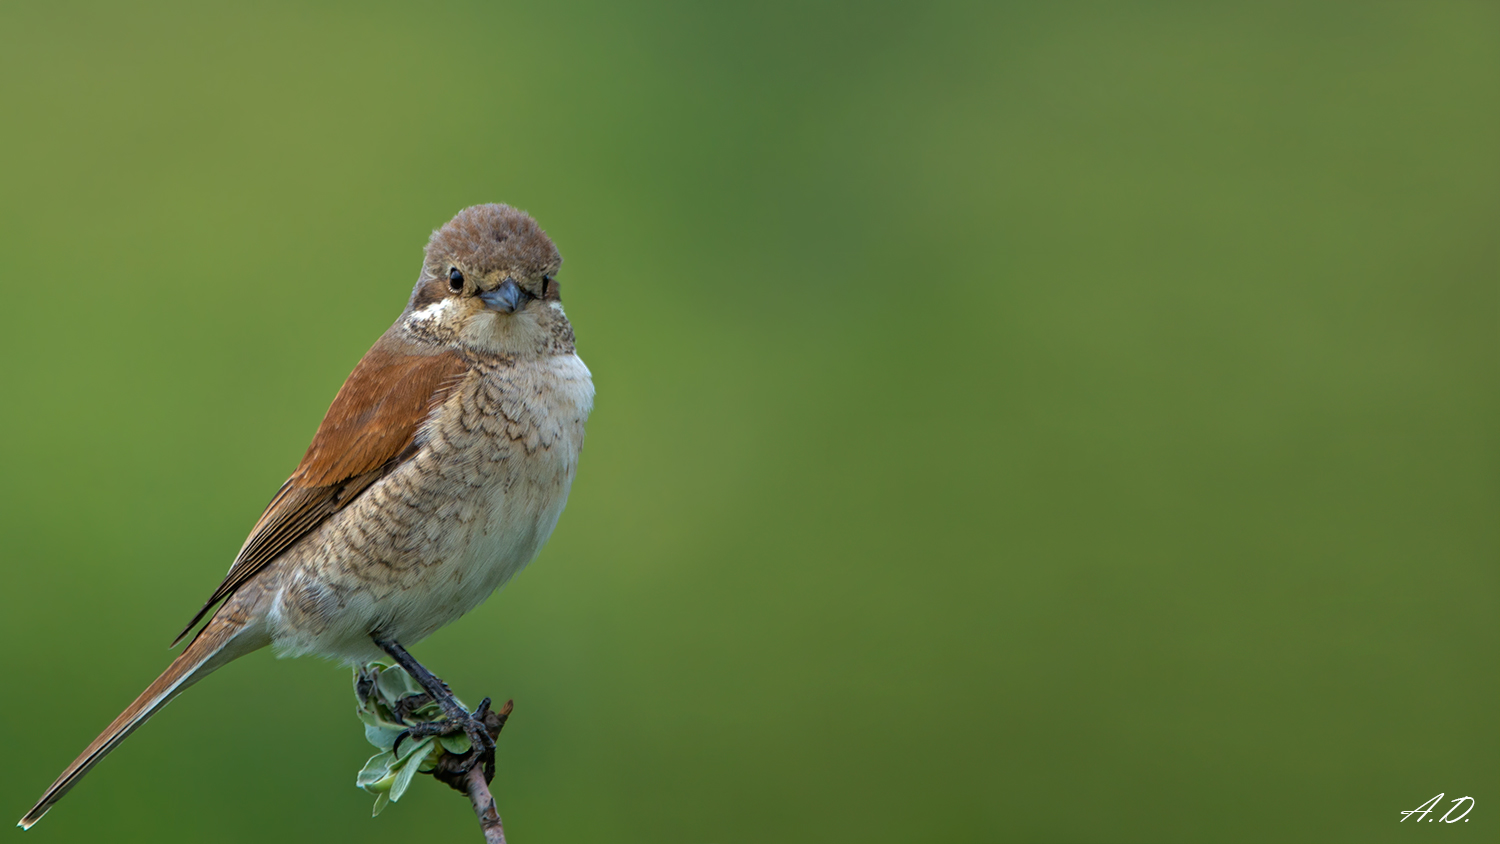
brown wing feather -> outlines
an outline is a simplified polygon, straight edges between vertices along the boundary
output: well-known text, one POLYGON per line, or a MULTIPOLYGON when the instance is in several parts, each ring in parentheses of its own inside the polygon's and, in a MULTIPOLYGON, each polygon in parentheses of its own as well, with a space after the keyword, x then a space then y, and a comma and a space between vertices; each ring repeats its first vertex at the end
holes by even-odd
POLYGON ((252 530, 222 583, 177 639, 184 637, 213 607, 314 528, 416 452, 415 441, 429 414, 446 400, 468 370, 467 362, 452 352, 429 354, 388 331, 360 361, 333 401, 298 468, 278 492, 252 530))

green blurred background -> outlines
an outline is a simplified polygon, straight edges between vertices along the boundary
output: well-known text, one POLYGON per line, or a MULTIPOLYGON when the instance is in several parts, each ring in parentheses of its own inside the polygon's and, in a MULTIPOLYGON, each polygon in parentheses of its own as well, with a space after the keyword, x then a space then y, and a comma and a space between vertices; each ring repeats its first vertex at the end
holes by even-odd
MULTIPOLYGON (((344 376, 404 305, 428 233, 465 205, 500 200, 531 210, 563 250, 566 302, 599 392, 572 504, 539 561, 485 606, 414 650, 465 697, 515 697, 495 789, 515 842, 1494 840, 1500 785, 1498 718, 1500 371, 1500 9, 1489 3, 1159 5, 258 4, 256 9, 12 3, 0 8, 0 274, 5 292, 0 415, 4 805, 14 818, 171 657, 164 645, 216 584, 266 500, 295 465, 344 376), (1438 791, 1478 800, 1466 824, 1397 823, 1438 791)), ((35 841, 477 841, 468 806, 429 779, 376 820, 352 779, 367 755, 344 668, 257 653, 197 686, 130 740, 30 834, 35 841)))

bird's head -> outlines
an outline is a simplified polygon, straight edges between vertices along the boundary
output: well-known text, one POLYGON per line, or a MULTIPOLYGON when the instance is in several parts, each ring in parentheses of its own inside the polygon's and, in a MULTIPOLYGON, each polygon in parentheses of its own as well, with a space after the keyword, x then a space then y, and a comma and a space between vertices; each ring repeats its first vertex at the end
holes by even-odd
POLYGON ((501 203, 467 207, 432 235, 426 247, 423 268, 401 322, 412 335, 440 343, 460 345, 481 353, 528 357, 572 351, 573 335, 561 305, 557 273, 562 260, 553 242, 528 214, 501 203))

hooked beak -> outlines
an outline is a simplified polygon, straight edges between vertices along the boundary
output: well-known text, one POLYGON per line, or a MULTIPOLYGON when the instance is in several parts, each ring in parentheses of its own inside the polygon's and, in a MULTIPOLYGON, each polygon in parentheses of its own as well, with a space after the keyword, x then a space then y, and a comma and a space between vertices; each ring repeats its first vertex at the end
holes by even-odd
POLYGON ((529 296, 513 279, 506 279, 500 286, 493 290, 479 293, 479 297, 489 309, 507 314, 514 313, 529 296))

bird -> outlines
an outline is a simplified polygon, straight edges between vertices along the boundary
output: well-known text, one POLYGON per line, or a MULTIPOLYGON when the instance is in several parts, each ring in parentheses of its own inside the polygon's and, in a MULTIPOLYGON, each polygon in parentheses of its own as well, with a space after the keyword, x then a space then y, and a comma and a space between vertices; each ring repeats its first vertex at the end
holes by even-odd
POLYGON ((574 332, 562 306, 558 274, 562 255, 531 215, 501 203, 467 207, 430 235, 417 281, 401 315, 364 355, 337 393, 299 464, 255 523, 222 582, 176 640, 191 636, 182 652, 59 776, 17 825, 29 829, 111 750, 186 688, 229 662, 268 645, 283 656, 317 655, 359 667, 388 657, 412 675, 444 710, 438 731, 469 734, 475 759, 494 750, 482 721, 488 701, 469 713, 444 683, 413 658, 406 648, 473 609, 532 560, 555 530, 574 478, 595 393, 591 373, 576 353, 574 332))

